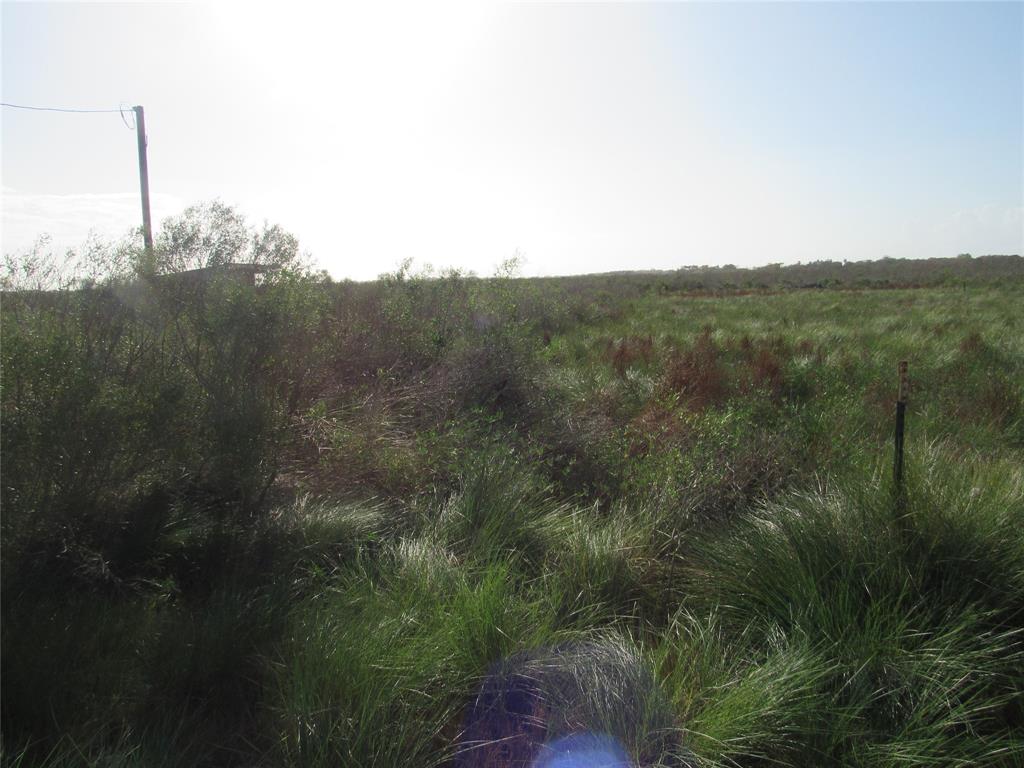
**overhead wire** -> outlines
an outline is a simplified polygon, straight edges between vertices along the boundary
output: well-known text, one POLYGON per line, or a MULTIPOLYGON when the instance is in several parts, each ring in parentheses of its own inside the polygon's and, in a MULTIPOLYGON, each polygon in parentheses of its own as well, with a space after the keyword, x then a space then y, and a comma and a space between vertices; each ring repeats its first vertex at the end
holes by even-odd
POLYGON ((123 108, 109 109, 83 109, 52 107, 45 107, 22 105, 10 103, 0 103, 0 106, 12 108, 36 111, 44 111, 70 113, 114 113, 123 112, 123 108))
POLYGON ((122 121, 129 130, 136 130, 136 114, 131 106, 127 106, 121 102, 119 111, 122 121), (126 117, 126 113, 130 115, 130 122, 126 117))

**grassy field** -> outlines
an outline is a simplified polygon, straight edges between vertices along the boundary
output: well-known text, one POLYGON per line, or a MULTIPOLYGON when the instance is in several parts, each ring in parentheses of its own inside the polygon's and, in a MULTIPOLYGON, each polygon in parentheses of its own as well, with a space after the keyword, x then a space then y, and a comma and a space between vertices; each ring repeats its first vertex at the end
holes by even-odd
POLYGON ((921 288, 710 284, 707 278, 632 275, 541 281, 412 274, 406 268, 373 284, 333 284, 288 271, 256 290, 225 281, 196 286, 111 280, 86 290, 3 294, 3 554, 2 691, 3 763, 12 766, 552 766, 562 737, 642 766, 1020 766, 1024 755, 1024 277, 948 280, 921 288), (890 475, 897 361, 911 368, 905 503, 897 505, 890 475))

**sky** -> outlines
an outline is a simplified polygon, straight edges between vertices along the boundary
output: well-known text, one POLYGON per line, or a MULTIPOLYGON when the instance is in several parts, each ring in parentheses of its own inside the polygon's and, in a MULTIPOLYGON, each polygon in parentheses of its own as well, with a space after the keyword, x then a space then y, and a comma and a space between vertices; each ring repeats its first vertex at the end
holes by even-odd
MULTIPOLYGON (((259 2, 174 4, 2 3, 2 102, 73 108, 145 107, 154 223, 191 205, 219 198, 254 221, 281 224, 335 278, 370 279, 405 260, 490 274, 498 263, 518 254, 528 275, 839 259, 906 258, 1024 252, 1024 3, 949 3, 409 4, 259 2)), ((3 251, 18 253, 44 232, 61 248, 82 242, 89 234, 116 237, 141 224, 136 138, 119 114, 68 114, 2 109, 0 113, 3 251)))

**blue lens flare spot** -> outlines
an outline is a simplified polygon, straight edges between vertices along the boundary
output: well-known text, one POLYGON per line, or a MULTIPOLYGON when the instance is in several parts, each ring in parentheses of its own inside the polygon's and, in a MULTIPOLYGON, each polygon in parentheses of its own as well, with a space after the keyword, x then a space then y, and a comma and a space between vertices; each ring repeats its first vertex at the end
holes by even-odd
POLYGON ((586 733, 577 733, 559 739, 543 746, 530 768, 631 768, 631 764, 624 750, 614 738, 606 735, 586 733))

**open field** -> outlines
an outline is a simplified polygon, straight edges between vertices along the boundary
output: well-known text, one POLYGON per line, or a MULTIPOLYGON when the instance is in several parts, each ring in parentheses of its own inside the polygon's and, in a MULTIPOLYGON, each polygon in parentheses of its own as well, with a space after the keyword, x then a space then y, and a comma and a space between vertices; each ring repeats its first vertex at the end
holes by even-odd
POLYGON ((256 290, 226 279, 197 285, 111 280, 84 290, 4 292, 2 308, 2 691, 3 763, 14 766, 514 766, 535 764, 544 742, 591 733, 638 766, 1016 766, 1024 764, 1024 274, 1019 258, 986 264, 950 259, 941 280, 909 263, 877 263, 845 281, 810 271, 663 273, 537 280, 395 273, 373 284, 328 283, 284 270, 256 290), (896 505, 890 470, 897 361, 910 367, 906 503, 896 505))

